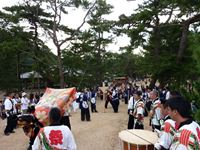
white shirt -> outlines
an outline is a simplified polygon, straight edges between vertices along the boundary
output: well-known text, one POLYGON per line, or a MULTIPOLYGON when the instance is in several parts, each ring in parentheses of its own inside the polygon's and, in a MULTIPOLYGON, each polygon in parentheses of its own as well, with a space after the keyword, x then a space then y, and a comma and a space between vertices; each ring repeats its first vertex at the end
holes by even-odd
POLYGON ((13 105, 13 113, 15 113, 16 115, 17 111, 16 106, 17 102, 16 99, 12 99, 13 105))
POLYGON ((78 99, 81 94, 81 92, 77 92, 75 95, 75 98, 78 99))
POLYGON ((15 101, 18 103, 22 102, 21 101, 21 99, 19 98, 15 98, 15 101))
MULTIPOLYGON (((76 144, 72 133, 68 127, 63 125, 58 125, 60 126, 47 126, 42 129, 44 129, 43 132, 46 138, 48 144, 53 147, 56 148, 64 150, 76 150, 76 144)), ((42 140, 42 136, 43 137, 41 132, 39 132, 39 133, 35 140, 33 145, 32 146, 32 150, 38 150, 43 149, 41 150, 46 150, 46 149, 43 142, 40 141, 40 137, 42 140)))
POLYGON ((170 97, 170 91, 167 91, 165 99, 168 100, 170 97))
POLYGON ((159 99, 156 100, 152 102, 154 103, 152 104, 153 108, 152 109, 154 110, 150 110, 154 112, 152 119, 152 125, 158 125, 159 127, 160 123, 160 120, 162 116, 161 111, 160 103, 161 105, 161 103, 159 99))
POLYGON ((7 111, 11 110, 13 106, 11 100, 7 97, 4 102, 5 110, 7 110, 7 111))
POLYGON ((134 107, 134 98, 135 97, 131 96, 128 102, 128 110, 132 110, 134 107))
POLYGON ((94 104, 96 103, 96 101, 95 97, 92 97, 91 99, 91 103, 94 104))
POLYGON ((28 109, 29 102, 30 102, 28 98, 26 97, 22 97, 21 100, 22 106, 21 104, 21 109, 24 110, 28 109))
MULTIPOLYGON (((10 97, 6 97, 5 102, 4 100, 4 104, 5 110, 9 111, 12 110, 13 106, 13 105, 10 99, 8 98, 10 97)), ((7 112, 6 113, 6 114, 8 118, 10 114, 7 112)))
POLYGON ((112 94, 112 98, 115 98, 113 97, 117 94, 116 90, 113 90, 112 94))
POLYGON ((137 116, 135 116, 137 119, 138 115, 140 115, 144 116, 144 102, 140 100, 136 100, 138 101, 135 101, 134 106, 134 114, 137 116))
POLYGON ((157 142, 157 143, 154 144, 154 147, 158 150, 162 149, 161 148, 161 146, 165 148, 165 149, 169 149, 171 145, 174 138, 174 134, 176 133, 175 125, 175 121, 171 120, 173 119, 169 119, 165 121, 163 126, 160 128, 162 129, 159 134, 159 138, 157 142))

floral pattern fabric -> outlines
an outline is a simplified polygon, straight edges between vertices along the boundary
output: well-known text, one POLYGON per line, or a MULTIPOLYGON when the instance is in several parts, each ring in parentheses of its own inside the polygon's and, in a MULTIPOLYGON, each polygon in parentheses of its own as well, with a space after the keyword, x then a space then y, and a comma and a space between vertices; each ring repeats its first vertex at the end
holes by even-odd
POLYGON ((60 108, 63 114, 68 110, 69 110, 72 105, 72 104, 75 99, 76 89, 74 88, 59 89, 47 88, 44 94, 40 100, 35 107, 35 117, 45 126, 49 124, 48 119, 48 114, 50 110, 52 107, 56 107, 60 108))

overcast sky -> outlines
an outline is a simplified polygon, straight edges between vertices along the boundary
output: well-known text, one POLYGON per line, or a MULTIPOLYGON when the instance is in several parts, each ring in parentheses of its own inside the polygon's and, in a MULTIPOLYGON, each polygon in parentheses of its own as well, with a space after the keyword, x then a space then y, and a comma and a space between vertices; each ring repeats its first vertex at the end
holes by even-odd
MULTIPOLYGON (((142 2, 142 0, 135 0, 131 1, 125 0, 106 0, 106 2, 114 6, 113 11, 114 12, 107 17, 108 19, 117 20, 119 15, 121 14, 125 14, 128 15, 134 12, 132 11, 137 8, 139 2, 142 2)), ((82 20, 85 14, 80 10, 76 11, 70 10, 72 11, 68 13, 70 14, 63 20, 66 20, 68 26, 73 27, 79 27, 82 22, 82 20)), ((124 46, 128 44, 129 43, 129 39, 125 37, 120 37, 116 39, 115 40, 114 44, 109 45, 109 49, 114 51, 117 52, 120 46, 124 46)), ((11 6, 18 3, 18 2, 22 0, 0 0, 0 8, 7 6, 11 6)), ((49 46, 53 48, 53 44, 52 43, 48 43, 49 46)), ((53 52, 55 53, 54 49, 53 52)))

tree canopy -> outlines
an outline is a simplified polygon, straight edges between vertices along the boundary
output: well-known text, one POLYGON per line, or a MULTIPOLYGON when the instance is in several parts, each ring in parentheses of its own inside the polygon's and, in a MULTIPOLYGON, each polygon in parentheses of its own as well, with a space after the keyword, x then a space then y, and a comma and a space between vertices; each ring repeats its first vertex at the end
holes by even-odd
POLYGON ((177 88, 187 85, 186 81, 195 82, 199 80, 200 67, 199 56, 199 23, 200 17, 198 0, 191 1, 169 0, 144 0, 130 16, 121 14, 118 20, 109 20, 105 17, 112 13, 113 7, 104 0, 97 0, 93 2, 85 0, 67 0, 58 1, 42 0, 25 1, 19 5, 4 8, 4 12, 0 12, 1 32, 0 42, 1 56, 1 70, 2 74, 1 79, 2 83, 1 88, 15 88, 19 87, 19 73, 27 71, 36 70, 43 76, 45 80, 52 84, 59 84, 62 88, 65 83, 69 86, 85 87, 87 86, 98 85, 105 80, 111 80, 116 76, 127 76, 132 77, 150 75, 152 79, 152 87, 157 79, 163 86, 167 84, 177 88), (75 9, 80 8, 84 10, 85 16, 82 20, 82 23, 76 28, 71 28, 66 24, 62 22, 63 16, 69 14, 72 7, 75 9), (114 42, 114 38, 122 35, 126 35, 130 38, 130 42, 127 46, 120 48, 122 50, 117 53, 108 51, 108 45, 114 42), (47 39, 53 42, 57 51, 57 55, 52 54, 50 48, 45 44, 44 36, 48 37, 47 39), (134 54, 135 49, 141 46, 143 50, 140 55, 134 54), (4 81, 6 74, 11 74, 9 81, 4 81), (84 24, 89 27, 83 28, 84 24), (9 65, 11 67, 5 68, 9 65))

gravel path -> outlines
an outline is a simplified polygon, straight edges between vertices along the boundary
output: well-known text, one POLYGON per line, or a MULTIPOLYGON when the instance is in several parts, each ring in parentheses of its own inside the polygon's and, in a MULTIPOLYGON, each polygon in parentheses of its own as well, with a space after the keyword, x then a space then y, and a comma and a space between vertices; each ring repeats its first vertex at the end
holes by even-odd
MULTIPOLYGON (((97 107, 98 113, 91 113, 91 121, 89 122, 82 122, 80 119, 80 111, 74 112, 70 115, 73 115, 70 117, 73 135, 74 135, 77 146, 77 150, 120 150, 120 140, 118 137, 118 133, 123 130, 127 128, 128 117, 127 112, 127 105, 124 104, 124 102, 120 102, 119 111, 119 113, 113 113, 113 111, 110 105, 109 104, 108 109, 104 110, 104 101, 98 100, 97 101, 97 107)), ((0 120, 0 149, 3 150, 26 150, 28 143, 29 139, 25 136, 21 128, 16 129, 16 133, 14 133, 8 136, 4 136, 3 131, 5 127, 6 123, 5 120, 0 120)), ((146 123, 145 129, 151 129, 148 125, 148 118, 144 118, 146 123)))

